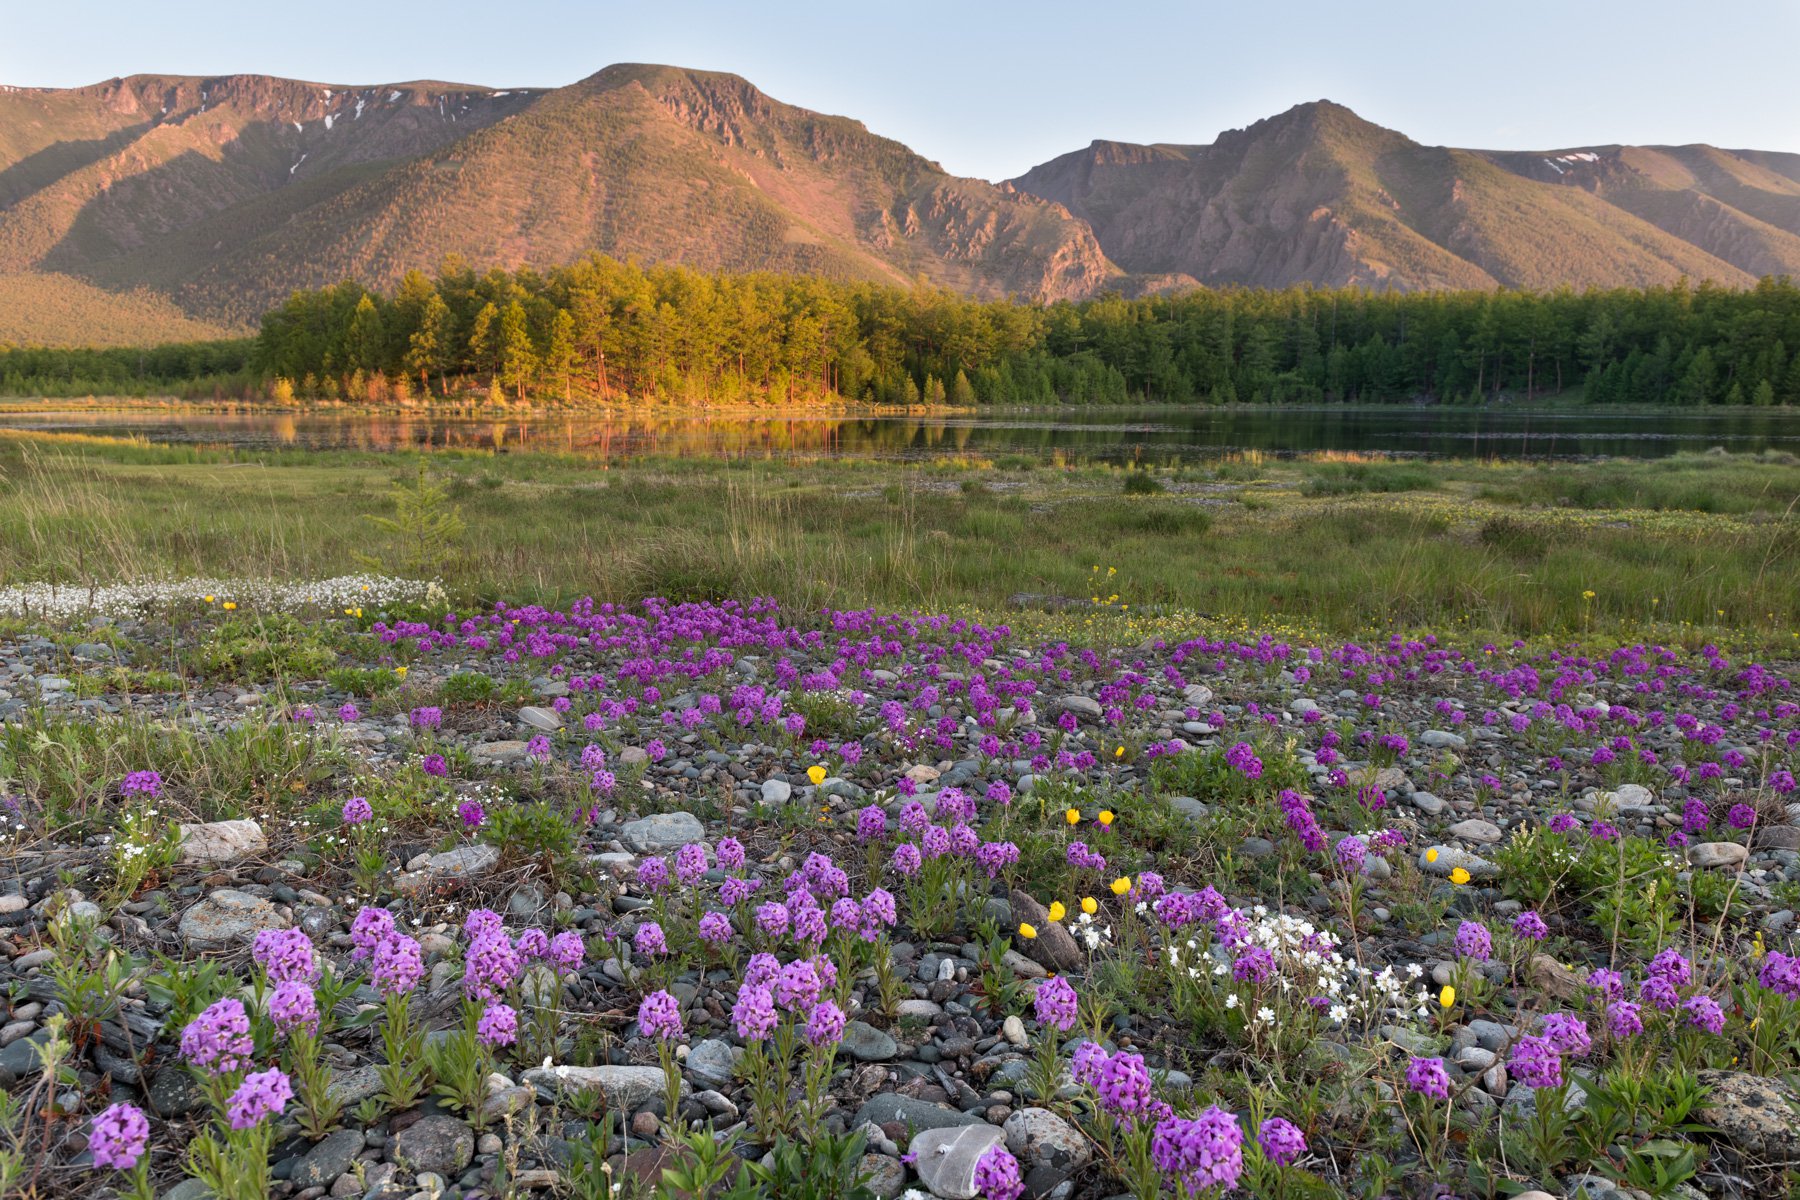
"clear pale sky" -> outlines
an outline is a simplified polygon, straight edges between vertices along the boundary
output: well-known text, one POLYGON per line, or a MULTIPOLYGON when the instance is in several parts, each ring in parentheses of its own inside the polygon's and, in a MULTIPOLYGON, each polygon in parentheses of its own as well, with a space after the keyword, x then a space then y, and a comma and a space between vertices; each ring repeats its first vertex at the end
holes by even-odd
POLYGON ((1097 138, 1200 143, 1306 100, 1329 98, 1426 143, 1502 149, 1578 148, 1590 144, 1707 142, 1724 147, 1800 151, 1800 0, 1549 0, 1322 3, 1311 0, 1094 0, 1090 3, 903 0, 618 3, 613 0, 365 0, 361 3, 271 3, 267 0, 0 0, 0 84, 67 87, 134 73, 264 73, 333 83, 370 84, 430 78, 505 87, 562 85, 624 60, 739 72, 779 100, 860 119, 959 173, 998 180, 1097 138))

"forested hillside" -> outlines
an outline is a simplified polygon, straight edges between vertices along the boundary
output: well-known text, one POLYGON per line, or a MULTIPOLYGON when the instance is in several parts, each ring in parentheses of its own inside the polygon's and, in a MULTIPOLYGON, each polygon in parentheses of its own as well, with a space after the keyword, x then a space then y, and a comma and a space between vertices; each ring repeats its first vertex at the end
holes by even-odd
POLYGON ((1583 387, 1596 403, 1800 403, 1800 288, 1773 279, 1745 292, 1708 286, 1549 293, 1474 291, 1416 294, 1314 289, 1201 291, 1131 300, 1113 297, 1045 306, 969 299, 949 292, 769 275, 712 275, 677 267, 644 268, 596 256, 545 274, 472 271, 455 263, 435 279, 413 272, 391 299, 350 284, 296 295, 264 319, 256 361, 300 396, 344 396, 376 400, 478 386, 508 397, 753 401, 830 397, 882 403, 1202 402, 1464 401, 1504 394, 1527 399, 1583 387))

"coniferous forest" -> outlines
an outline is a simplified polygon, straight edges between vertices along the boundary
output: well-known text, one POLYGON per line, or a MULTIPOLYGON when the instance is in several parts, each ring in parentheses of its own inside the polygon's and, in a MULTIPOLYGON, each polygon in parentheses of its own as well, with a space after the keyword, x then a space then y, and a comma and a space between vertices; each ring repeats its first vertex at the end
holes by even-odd
POLYGON ((452 258, 432 277, 412 271, 390 297, 350 283, 299 293, 266 315, 256 339, 137 350, 0 350, 0 387, 13 394, 165 393, 390 403, 469 394, 507 400, 773 404, 830 401, 899 404, 1478 402, 1568 396, 1599 404, 1800 404, 1800 289, 1783 277, 1741 291, 1708 285, 1598 291, 1378 293, 1352 289, 1203 290, 1134 299, 1111 297, 1049 305, 972 300, 951 292, 771 274, 715 275, 677 266, 646 267, 593 254, 567 268, 480 273, 452 258))

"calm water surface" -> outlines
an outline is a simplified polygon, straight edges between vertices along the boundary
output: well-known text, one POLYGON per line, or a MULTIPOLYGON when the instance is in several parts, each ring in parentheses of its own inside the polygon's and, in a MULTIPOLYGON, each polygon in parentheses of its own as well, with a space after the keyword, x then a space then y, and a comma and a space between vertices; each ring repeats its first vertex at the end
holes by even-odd
POLYGON ((1656 457, 1717 447, 1739 452, 1784 449, 1800 452, 1800 409, 1630 412, 1400 408, 1298 408, 1268 409, 1078 408, 993 413, 836 415, 543 413, 500 417, 470 413, 228 412, 178 409, 58 410, 0 407, 0 427, 142 438, 161 443, 328 449, 476 448, 558 450, 617 458, 637 456, 774 457, 841 454, 856 457, 923 458, 960 454, 1148 460, 1199 459, 1247 451, 1282 454, 1345 450, 1425 457, 1512 458, 1656 457))

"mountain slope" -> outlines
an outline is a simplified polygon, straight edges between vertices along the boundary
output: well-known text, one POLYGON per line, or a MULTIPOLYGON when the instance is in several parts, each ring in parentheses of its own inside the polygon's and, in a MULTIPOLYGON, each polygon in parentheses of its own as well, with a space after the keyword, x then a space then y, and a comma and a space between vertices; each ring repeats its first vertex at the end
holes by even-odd
MULTIPOLYGON (((1302 282, 1396 288, 1610 286, 1668 283, 1684 275, 1743 286, 1767 270, 1790 270, 1788 244, 1800 222, 1785 206, 1793 185, 1775 170, 1708 148, 1731 163, 1717 168, 1718 184, 1758 214, 1734 216, 1733 230, 1703 237, 1702 222, 1659 212, 1647 186, 1599 191, 1570 186, 1567 163, 1536 155, 1505 155, 1422 145, 1322 100, 1223 135, 1209 146, 1140 146, 1105 141, 1050 161, 1012 181, 1019 189, 1054 199, 1092 224, 1105 252, 1129 272, 1184 272, 1205 283, 1280 286, 1302 282)), ((1643 166, 1622 168, 1635 180, 1643 166)))
POLYGON ((736 75, 622 63, 562 89, 496 89, 428 81, 353 87, 244 75, 205 78, 144 75, 73 89, 0 89, 0 338, 148 340, 246 328, 291 290, 353 278, 378 289, 456 253, 479 269, 559 265, 590 251, 727 271, 773 270, 1047 300, 1213 285, 1350 285, 1394 289, 1656 285, 1685 277, 1741 287, 1766 274, 1800 274, 1800 155, 1709 147, 1598 147, 1523 154, 1425 146, 1330 102, 1307 103, 1201 146, 1097 142, 998 185, 960 177, 854 121, 780 103, 736 75))
POLYGON ((0 93, 0 127, 21 126, 0 148, 0 272, 57 271, 120 290, 145 284, 171 295, 187 311, 217 320, 247 322, 291 290, 353 277, 378 288, 454 252, 481 266, 555 265, 592 250, 729 270, 772 269, 906 283, 917 277, 966 292, 1050 299, 1091 294, 1116 276, 1087 227, 1053 204, 945 173, 939 166, 845 118, 825 116, 774 101, 737 76, 623 64, 548 94, 403 84, 351 89, 249 76, 220 80, 130 79, 71 92, 0 93))

